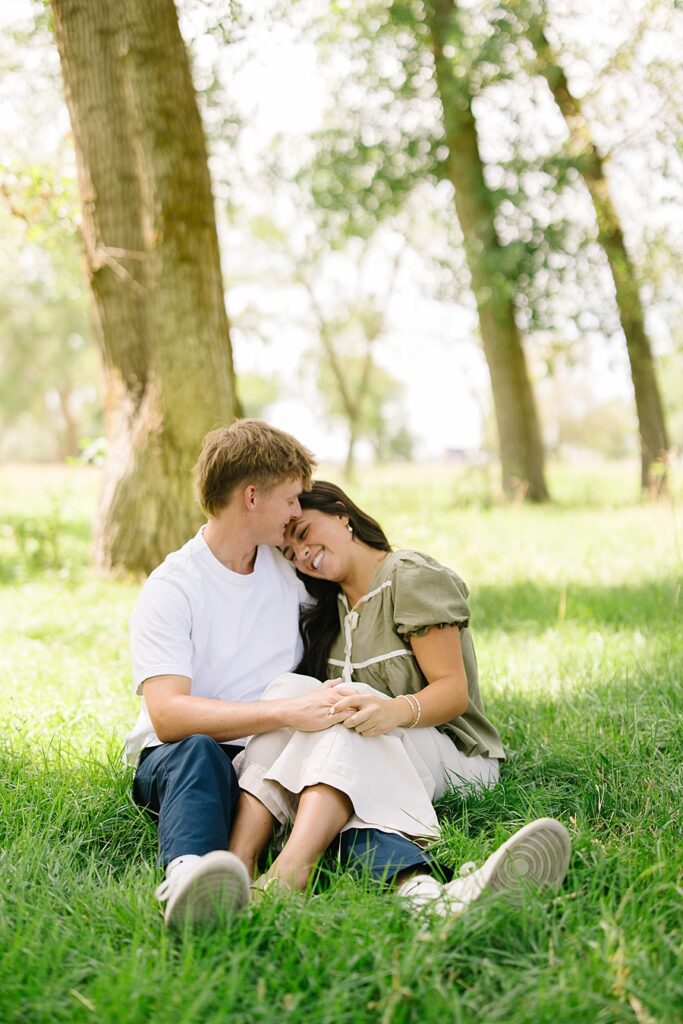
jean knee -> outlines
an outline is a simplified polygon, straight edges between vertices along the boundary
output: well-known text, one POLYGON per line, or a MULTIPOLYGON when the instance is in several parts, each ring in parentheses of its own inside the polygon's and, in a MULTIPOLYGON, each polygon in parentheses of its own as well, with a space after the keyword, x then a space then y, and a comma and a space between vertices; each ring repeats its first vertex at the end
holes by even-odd
POLYGON ((223 784, 227 783, 230 787, 237 787, 237 776, 233 765, 227 753, 215 739, 204 734, 193 734, 176 744, 175 757, 169 758, 167 765, 170 770, 178 772, 183 776, 193 778, 209 777, 213 776, 223 784))
POLYGON ((177 749, 185 755, 191 754, 195 757, 202 758, 213 758, 220 754, 223 757, 220 745, 215 739, 205 734, 193 734, 178 742, 177 749))

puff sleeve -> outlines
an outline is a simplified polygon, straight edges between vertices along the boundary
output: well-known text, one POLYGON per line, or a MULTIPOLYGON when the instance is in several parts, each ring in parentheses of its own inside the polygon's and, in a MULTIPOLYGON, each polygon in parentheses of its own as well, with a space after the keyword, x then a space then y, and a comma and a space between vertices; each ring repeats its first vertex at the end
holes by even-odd
POLYGON ((431 627, 457 625, 461 628, 469 626, 470 610, 467 602, 468 588, 455 572, 437 564, 424 562, 398 563, 393 575, 392 583, 395 629, 402 639, 407 640, 412 636, 424 635, 431 627))

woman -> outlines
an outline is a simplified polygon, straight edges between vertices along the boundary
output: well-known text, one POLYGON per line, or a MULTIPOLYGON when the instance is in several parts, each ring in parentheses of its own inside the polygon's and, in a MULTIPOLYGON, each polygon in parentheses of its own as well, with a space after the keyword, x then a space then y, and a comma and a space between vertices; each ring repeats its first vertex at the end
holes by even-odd
MULTIPOLYGON (((497 731, 484 715, 471 636, 466 586, 456 574, 425 555, 412 551, 393 551, 381 527, 333 484, 318 481, 300 497, 303 515, 288 526, 283 554, 296 566, 315 602, 302 613, 304 655, 297 672, 274 681, 263 699, 293 696, 321 683, 337 686, 339 697, 334 710, 347 714, 343 724, 322 732, 298 733, 285 729, 251 739, 237 769, 243 794, 230 848, 252 868, 276 821, 294 823, 288 842, 259 886, 271 878, 298 889, 304 888, 315 860, 340 830, 374 828, 424 844, 439 834, 433 803, 451 787, 467 792, 495 785, 505 755, 497 731)), ((570 841, 561 823, 544 819, 524 828, 491 857, 479 872, 443 887, 425 874, 406 882, 398 891, 417 903, 432 899, 457 910, 489 885, 520 895, 519 875, 556 886, 565 877, 570 841)))

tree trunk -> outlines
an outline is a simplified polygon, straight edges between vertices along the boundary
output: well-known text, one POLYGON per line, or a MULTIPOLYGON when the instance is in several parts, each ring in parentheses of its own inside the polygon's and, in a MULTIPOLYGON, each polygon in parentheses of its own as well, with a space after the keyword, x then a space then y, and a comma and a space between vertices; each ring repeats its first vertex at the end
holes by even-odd
POLYGON ((606 254, 614 282, 620 321, 625 335, 634 389, 641 448, 641 489, 652 497, 667 491, 667 465, 669 444, 662 402, 656 378, 651 346, 647 332, 636 272, 627 250, 617 211, 612 201, 602 158, 593 142, 579 101, 571 94, 566 76, 546 35, 544 21, 537 17, 526 20, 527 34, 537 54, 539 71, 545 79, 567 125, 572 155, 590 193, 597 217, 598 239, 606 254))
POLYGON ((76 458, 79 454, 79 437, 78 424, 72 412, 70 402, 71 392, 67 385, 56 388, 62 422, 56 430, 57 443, 59 452, 60 462, 64 462, 69 458, 76 458))
POLYGON ((519 330, 516 323, 512 289, 502 267, 502 249, 495 226, 496 200, 486 185, 472 110, 472 97, 465 77, 456 77, 451 59, 445 55, 457 31, 457 9, 452 0, 432 0, 429 21, 438 90, 442 105, 448 152, 448 175, 454 187, 456 212, 464 235, 466 256, 477 306, 484 351, 490 372, 501 459, 504 491, 508 497, 522 497, 539 503, 549 498, 544 472, 544 453, 536 407, 519 330))
POLYGON ((204 136, 173 0, 98 0, 97 5, 78 0, 51 0, 56 34, 76 150, 83 215, 82 231, 96 330, 103 357, 108 450, 95 540, 97 567, 148 571, 193 533, 201 519, 192 494, 191 472, 203 434, 237 415, 229 331, 224 302, 216 228, 204 136))
POLYGON ((352 482, 355 477, 355 447, 357 440, 356 428, 354 423, 350 422, 348 428, 349 430, 347 444, 347 449, 343 471, 343 475, 346 482, 352 482))

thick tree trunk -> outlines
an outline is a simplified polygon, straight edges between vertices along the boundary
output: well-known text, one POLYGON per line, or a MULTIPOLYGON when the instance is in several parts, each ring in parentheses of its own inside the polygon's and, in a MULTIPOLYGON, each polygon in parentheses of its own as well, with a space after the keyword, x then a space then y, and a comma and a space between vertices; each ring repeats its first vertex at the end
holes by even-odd
POLYGON ((590 193, 596 213, 599 241, 605 252, 614 280, 617 307, 626 342, 634 389, 641 448, 641 486, 644 493, 654 496, 666 492, 669 444, 663 407, 656 377, 650 341, 647 332, 636 272, 626 247, 618 215, 610 194, 603 160, 591 138, 589 127, 583 115, 580 102, 571 94, 566 76, 545 33, 545 26, 540 18, 527 19, 527 32, 538 57, 538 70, 544 77, 567 125, 571 150, 590 193))
POLYGON ((92 295, 97 337, 103 354, 108 445, 103 491, 96 530, 96 563, 104 572, 114 567, 147 571, 191 535, 201 518, 192 494, 191 471, 204 433, 237 415, 229 331, 224 302, 215 221, 204 136, 173 0, 98 0, 97 5, 78 0, 51 0, 78 163, 86 263, 92 295))
POLYGON ((504 491, 510 497, 522 497, 539 503, 549 498, 544 472, 544 453, 536 407, 519 330, 516 323, 513 296, 509 281, 502 269, 502 250, 495 226, 496 202, 485 181, 472 108, 472 99, 465 77, 456 77, 452 60, 446 55, 457 30, 457 10, 453 0, 432 0, 429 22, 438 90, 442 105, 448 152, 448 175, 454 187, 456 211, 464 237, 467 260, 477 306, 484 351, 490 374, 499 441, 504 491))

